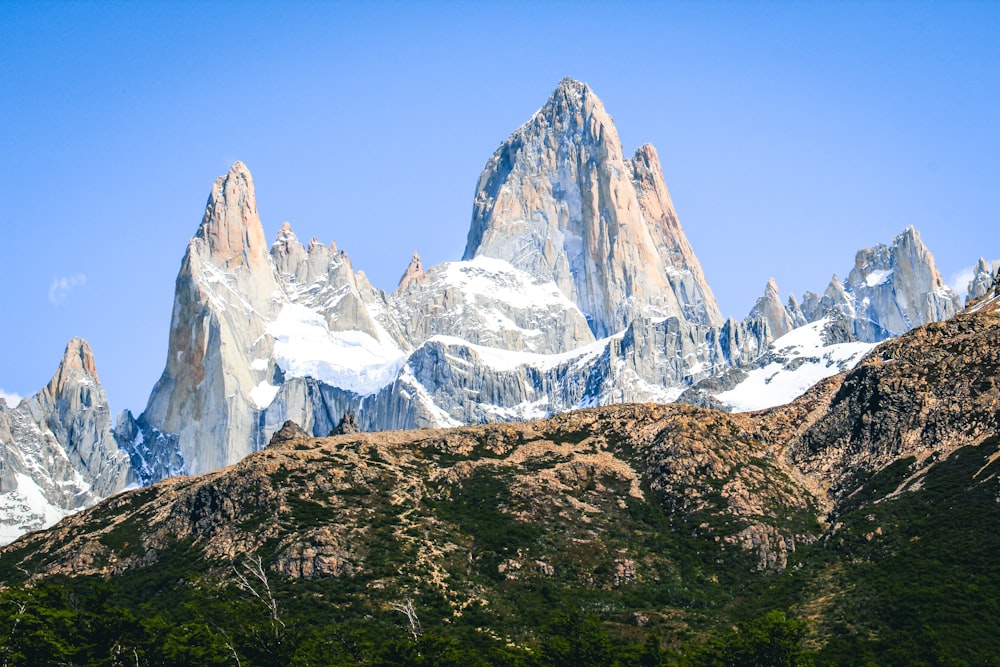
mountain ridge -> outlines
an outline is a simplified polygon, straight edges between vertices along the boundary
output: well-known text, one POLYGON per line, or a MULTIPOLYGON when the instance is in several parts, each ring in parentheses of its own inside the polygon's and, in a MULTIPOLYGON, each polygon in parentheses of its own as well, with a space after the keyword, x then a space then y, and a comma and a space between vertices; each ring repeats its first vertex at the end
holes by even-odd
MULTIPOLYGON (((970 310, 882 343, 857 368, 823 380, 790 404, 754 413, 728 414, 685 405, 620 404, 560 414, 541 421, 316 437, 287 424, 268 447, 221 471, 168 480, 117 496, 0 550, 0 581, 13 587, 29 578, 36 588, 55 580, 64 586, 147 586, 154 580, 158 597, 199 600, 194 609, 260 610, 238 620, 192 619, 225 628, 230 645, 198 640, 228 660, 235 651, 256 665, 280 645, 304 651, 309 641, 292 627, 350 628, 367 623, 383 643, 393 636, 431 650, 391 622, 392 603, 409 598, 428 635, 471 649, 479 643, 460 631, 469 624, 514 651, 529 650, 547 665, 549 628, 533 605, 580 607, 623 646, 652 635, 660 646, 684 652, 654 664, 702 664, 697 644, 707 630, 780 606, 795 618, 809 617, 808 637, 819 664, 854 664, 860 654, 883 664, 908 664, 924 653, 978 664, 997 643, 990 632, 976 639, 964 630, 942 640, 941 604, 978 610, 989 602, 995 568, 984 571, 982 557, 992 557, 997 511, 1000 342, 999 284, 970 310), (266 620, 261 605, 242 606, 238 575, 245 562, 257 563, 285 627, 266 620), (934 565, 956 539, 964 546, 942 570, 934 565), (934 576, 919 582, 883 574, 895 569, 934 576), (934 558, 920 560, 913 549, 930 551, 934 558), (261 645, 259 638, 273 634, 278 643, 261 645), (982 583, 955 592, 962 581, 982 583), (900 603, 915 611, 900 618, 900 603)), ((151 651, 156 637, 131 636, 138 650, 151 651)), ((155 605, 125 607, 138 614, 166 613, 155 605)))
MULTIPOLYGON (((887 245, 859 251, 845 284, 834 278, 823 297, 807 292, 800 303, 792 295, 784 305, 773 280, 745 319, 723 318, 674 209, 655 148, 646 143, 626 158, 612 119, 589 85, 565 78, 538 112, 511 134, 488 161, 479 179, 464 259, 425 268, 416 253, 391 294, 375 288, 335 243, 302 242, 286 221, 269 247, 257 209, 255 185, 247 165, 239 161, 214 182, 200 223, 187 248, 178 273, 164 370, 139 417, 123 411, 113 430, 114 441, 131 462, 131 475, 140 483, 217 469, 260 449, 289 418, 316 436, 328 434, 350 412, 363 430, 403 429, 538 418, 578 408, 634 401, 685 402, 731 409, 761 408, 790 400, 817 380, 853 366, 873 343, 927 321, 949 318, 958 308, 958 298, 943 285, 929 252, 911 226, 887 245)), ((973 280, 977 295, 994 275, 984 263, 973 280)), ((101 489, 104 496, 125 486, 120 482, 101 489)))

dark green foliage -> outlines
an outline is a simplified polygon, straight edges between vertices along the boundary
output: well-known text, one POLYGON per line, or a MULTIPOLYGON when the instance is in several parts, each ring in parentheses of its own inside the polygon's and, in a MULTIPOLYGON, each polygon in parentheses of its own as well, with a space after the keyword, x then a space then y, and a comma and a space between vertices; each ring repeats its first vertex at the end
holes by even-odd
MULTIPOLYGON (((32 566, 28 554, 14 550, 0 564, 9 586, 0 593, 0 665, 232 665, 237 656, 243 665, 508 665, 520 667, 786 665, 999 665, 1000 569, 995 565, 1000 541, 1000 440, 995 438, 977 447, 964 447, 930 466, 919 480, 920 490, 895 493, 917 470, 915 460, 905 459, 868 478, 841 506, 832 528, 813 544, 799 544, 784 573, 758 572, 756 556, 717 537, 731 535, 746 525, 710 501, 687 515, 646 487, 643 499, 631 497, 612 480, 584 476, 565 493, 601 511, 599 521, 578 522, 566 517, 568 504, 529 503, 517 492, 517 470, 484 465, 458 483, 442 484, 417 501, 393 504, 389 484, 376 477, 370 486, 286 497, 289 512, 266 518, 293 532, 336 522, 336 503, 358 501, 366 530, 351 537, 361 566, 347 575, 310 580, 285 578, 268 569, 281 620, 277 622, 263 602, 233 584, 232 563, 208 560, 194 539, 158 548, 153 564, 110 577, 52 577, 25 587, 17 566, 32 566), (454 546, 446 557, 451 591, 475 592, 477 599, 455 613, 455 598, 427 583, 428 570, 413 539, 425 530, 428 539, 454 546), (389 606, 411 596, 424 632, 414 640, 404 616, 389 606), (624 581, 616 572, 625 553, 636 571, 624 581), (822 596, 827 602, 802 611, 822 596)), ((141 548, 138 514, 103 533, 100 542, 123 553, 141 548)), ((818 534, 815 518, 804 511, 760 518, 785 529, 818 534)), ((274 540, 257 552, 268 567, 285 547, 274 540)))
POLYGON ((842 575, 847 593, 836 605, 833 635, 820 655, 820 664, 850 664, 853 656, 868 655, 875 665, 915 665, 928 664, 981 665, 1000 664, 1000 635, 995 631, 1000 614, 1000 568, 996 565, 1000 548, 1000 460, 989 460, 999 451, 1000 439, 992 438, 978 447, 963 447, 929 468, 918 491, 907 491, 882 502, 859 507, 841 517, 845 527, 835 548, 856 564, 842 575), (879 527, 883 534, 872 533, 879 527))
POLYGON ((802 648, 802 642, 806 632, 806 623, 787 619, 783 612, 773 611, 762 617, 740 626, 736 631, 727 633, 714 638, 703 646, 694 649, 684 663, 691 667, 793 667, 812 664, 812 656, 802 648))

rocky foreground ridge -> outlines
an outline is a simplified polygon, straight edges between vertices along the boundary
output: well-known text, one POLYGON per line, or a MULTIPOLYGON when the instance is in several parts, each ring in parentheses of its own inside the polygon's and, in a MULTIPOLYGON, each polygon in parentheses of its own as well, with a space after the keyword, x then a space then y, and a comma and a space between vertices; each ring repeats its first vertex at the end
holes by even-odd
MULTIPOLYGON (((788 405, 756 413, 730 414, 684 405, 625 404, 575 411, 533 422, 343 435, 317 439, 290 422, 276 433, 268 447, 221 471, 169 480, 116 496, 43 532, 32 533, 0 552, 0 578, 41 582, 55 575, 128 577, 167 566, 183 552, 185 587, 224 586, 242 562, 261 562, 269 577, 316 592, 340 613, 374 613, 407 596, 424 601, 424 624, 455 624, 473 610, 481 631, 515 632, 508 641, 529 641, 502 619, 521 613, 530 590, 566 591, 573 600, 602 601, 595 612, 624 631, 638 624, 667 638, 723 617, 755 595, 768 595, 813 621, 816 646, 876 640, 878 624, 898 621, 895 611, 861 622, 885 601, 857 583, 880 567, 909 567, 908 548, 938 549, 952 539, 934 536, 986 518, 996 528, 1000 449, 1000 281, 966 312, 882 343, 853 370, 825 380, 788 405)), ((954 560, 961 578, 984 576, 965 562, 986 542, 954 560)), ((986 540, 979 527, 961 539, 986 540)), ((961 599, 980 600, 968 589, 961 599)))
MULTIPOLYGON (((726 409, 757 409, 787 402, 821 379, 854 366, 878 342, 925 323, 947 319, 960 309, 959 299, 943 282, 916 229, 907 228, 890 243, 860 251, 845 281, 834 276, 824 293, 783 300, 773 280, 745 319, 723 318, 674 209, 655 149, 647 144, 626 158, 610 115, 588 85, 566 78, 537 113, 511 135, 489 159, 478 182, 464 259, 425 268, 416 253, 392 294, 375 288, 334 243, 301 242, 286 222, 268 247, 249 168, 238 162, 214 183, 200 224, 188 246, 178 274, 165 367, 142 414, 121 413, 113 430, 115 448, 104 434, 90 438, 98 449, 129 462, 130 469, 110 485, 89 467, 81 479, 107 496, 133 480, 143 485, 173 476, 217 470, 263 448, 280 425, 292 419, 313 436, 325 436, 350 412, 362 430, 412 429, 533 419, 581 408, 628 402, 683 402, 726 409)), ((31 477, 54 516, 88 503, 49 491, 52 485, 31 477)), ((983 263, 969 292, 978 295, 994 274, 983 263)), ((1 515, 13 534, 37 523, 1 515)), ((0 435, 7 449, 18 450, 21 435, 0 435)), ((64 425, 64 411, 35 418, 64 425)), ((62 437, 61 427, 54 430, 63 449, 78 447, 62 437)))

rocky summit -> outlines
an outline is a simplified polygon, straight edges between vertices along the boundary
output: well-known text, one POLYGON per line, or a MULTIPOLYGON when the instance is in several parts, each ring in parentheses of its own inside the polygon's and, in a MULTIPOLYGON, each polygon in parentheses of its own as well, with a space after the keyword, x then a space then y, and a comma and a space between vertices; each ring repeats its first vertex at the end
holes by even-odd
POLYGON ((67 514, 93 504, 100 499, 121 491, 134 477, 128 455, 118 447, 113 431, 109 405, 99 381, 92 349, 84 339, 74 339, 67 345, 63 358, 49 383, 34 396, 22 400, 16 408, 9 408, 0 400, 0 540, 6 543, 24 532, 48 526, 67 514))
POLYGON ((215 183, 199 230, 189 246, 179 275, 166 367, 134 429, 139 440, 120 439, 127 452, 141 449, 145 483, 179 472, 201 473, 232 463, 261 448, 289 418, 315 436, 327 435, 349 411, 363 430, 437 427, 543 417, 568 410, 629 401, 670 402, 679 399, 741 409, 744 394, 754 394, 757 408, 789 401, 813 383, 855 363, 870 346, 835 351, 836 364, 819 360, 830 351, 810 348, 812 356, 768 354, 770 343, 814 322, 815 336, 839 343, 872 343, 956 313, 958 298, 943 285, 930 254, 912 227, 888 245, 861 251, 844 287, 835 279, 822 299, 806 293, 801 309, 793 297, 784 305, 773 281, 745 320, 723 319, 674 209, 655 149, 648 144, 626 159, 612 119, 597 96, 585 83, 566 78, 537 113, 513 133, 489 159, 479 180, 464 259, 427 268, 416 253, 391 295, 374 288, 335 244, 302 243, 286 222, 269 250, 265 247, 252 178, 242 162, 215 183), (777 360, 796 375, 793 382, 738 387, 736 369, 772 368, 777 360), (718 400, 709 389, 737 392, 718 400), (847 324, 828 334, 833 319, 847 324))
MULTIPOLYGON (((604 104, 587 84, 565 78, 534 115, 512 133, 487 161, 477 184, 464 258, 426 267, 415 252, 392 293, 375 288, 335 243, 300 239, 286 221, 268 246, 251 171, 240 161, 216 180, 178 271, 164 368, 141 415, 123 412, 112 429, 89 349, 79 365, 68 355, 66 378, 14 410, 0 406, 1 486, 8 508, 0 517, 10 528, 0 539, 8 540, 134 483, 143 486, 178 475, 195 475, 220 469, 264 448, 289 420, 314 437, 327 436, 352 415, 351 427, 370 432, 537 420, 569 411, 629 402, 684 403, 735 411, 761 409, 789 402, 821 380, 854 367, 878 343, 930 322, 947 320, 961 308, 958 297, 944 284, 917 230, 908 227, 890 243, 859 251, 843 282, 835 275, 825 292, 784 299, 773 280, 745 318, 723 317, 673 206, 656 149, 647 143, 628 156, 604 104)), ((969 289, 971 299, 987 294, 997 271, 981 261, 969 289)))
POLYGON ((0 623, 23 599, 21 618, 46 612, 75 625, 70 638, 53 649, 45 635, 8 641, 17 655, 40 656, 61 646, 82 661, 116 640, 139 660, 176 665, 198 652, 204 665, 239 659, 245 664, 421 664, 686 664, 913 664, 931 654, 935 663, 984 664, 1000 649, 989 614, 1000 579, 992 565, 1000 533, 1000 411, 1000 284, 966 311, 942 323, 930 323, 877 346, 856 368, 822 381, 790 404, 755 413, 731 414, 685 405, 623 404, 570 412, 539 421, 376 433, 351 432, 320 439, 287 422, 264 449, 223 470, 123 493, 18 541, 0 552, 0 623), (91 636, 88 613, 142 621, 103 627, 103 644, 91 636))

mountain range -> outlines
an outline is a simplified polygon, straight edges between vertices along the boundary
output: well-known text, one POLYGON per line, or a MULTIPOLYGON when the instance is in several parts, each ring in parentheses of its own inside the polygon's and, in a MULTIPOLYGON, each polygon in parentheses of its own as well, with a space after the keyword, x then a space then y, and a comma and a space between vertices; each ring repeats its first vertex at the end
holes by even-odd
POLYGON ((543 420, 403 431, 359 432, 346 420, 337 436, 315 437, 290 421, 274 433, 265 448, 220 471, 179 477, 122 493, 0 550, 0 621, 3 654, 10 664, 103 664, 126 657, 128 664, 189 665, 645 665, 993 665, 1000 650, 996 626, 1000 511, 1000 278, 959 314, 881 342, 852 369, 824 379, 789 404, 738 415, 684 404, 619 404, 565 412, 543 420))
MULTIPOLYGON (((745 319, 723 317, 672 204, 655 148, 646 144, 627 158, 610 115, 588 85, 565 78, 538 112, 510 136, 488 160, 477 184, 464 258, 425 269, 415 253, 392 294, 376 289, 335 244, 301 242, 287 222, 268 247, 249 169, 239 162, 216 180, 177 277, 165 368, 140 416, 123 411, 114 424, 87 342, 72 340, 50 385, 13 409, 0 402, 0 537, 9 540, 129 487, 222 469, 263 448, 289 419, 311 436, 326 436, 347 418, 368 432, 542 419, 572 410, 630 402, 685 403, 727 410, 756 410, 787 403, 821 380, 856 366, 877 344, 928 323, 948 320, 963 308, 958 296, 943 282, 918 232, 909 226, 889 243, 860 251, 843 281, 835 275, 824 291, 782 301, 772 280, 745 319)), ((991 291, 998 270, 981 259, 969 288, 970 300, 991 291)))

